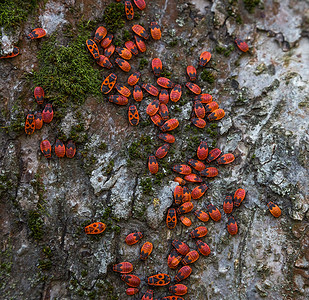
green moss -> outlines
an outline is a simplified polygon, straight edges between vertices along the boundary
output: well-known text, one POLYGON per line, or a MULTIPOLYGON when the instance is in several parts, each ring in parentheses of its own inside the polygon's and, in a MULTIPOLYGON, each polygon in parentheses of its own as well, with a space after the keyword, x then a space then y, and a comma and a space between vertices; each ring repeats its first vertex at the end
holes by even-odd
POLYGON ((168 43, 168 44, 170 47, 174 47, 178 44, 178 40, 177 39, 173 39, 173 40, 168 43))
POLYGON ((125 12, 125 8, 123 3, 110 3, 106 8, 103 15, 103 20, 108 31, 114 33, 118 30, 124 27, 125 23, 125 17, 126 19, 125 12))
POLYGON ((143 156, 140 145, 141 145, 140 141, 135 141, 137 142, 133 142, 128 149, 128 152, 130 159, 143 158, 143 156))
POLYGON ((30 13, 33 13, 33 11, 37 6, 40 1, 38 0, 2 0, 0 4, 0 27, 4 27, 6 29, 12 28, 14 29, 18 26, 24 21, 25 21, 30 13))
POLYGON ((164 77, 168 78, 169 80, 171 77, 172 73, 168 71, 163 67, 163 69, 161 73, 161 76, 164 77))
POLYGON ((140 183, 140 187, 141 187, 143 193, 147 195, 152 195, 153 193, 153 189, 152 182, 151 178, 144 178, 146 179, 141 179, 140 183))
POLYGON ((215 77, 212 72, 211 72, 206 69, 205 68, 201 74, 201 78, 202 80, 207 82, 211 84, 213 84, 215 80, 215 77))
POLYGON ((218 46, 217 45, 215 49, 217 53, 222 54, 227 57, 231 54, 232 50, 233 52, 234 50, 235 49, 233 45, 229 45, 228 47, 218 46))
POLYGON ((38 211, 31 211, 29 212, 28 221, 28 226, 31 231, 31 236, 36 240, 41 240, 43 236, 44 233, 43 228, 44 223, 42 218, 38 211))
POLYGON ((119 235, 121 231, 121 227, 117 225, 116 225, 112 227, 112 229, 115 233, 115 234, 119 235))
POLYGON ((256 6, 258 6, 260 2, 260 0, 243 0, 244 5, 246 9, 249 13, 253 13, 256 6))
POLYGON ((82 270, 81 272, 81 276, 84 277, 86 277, 88 275, 88 271, 86 270, 82 270))
POLYGON ((114 164, 114 160, 112 160, 114 159, 110 160, 104 171, 104 175, 107 176, 105 175, 110 175, 113 170, 114 164))
POLYGON ((81 23, 79 27, 79 33, 74 35, 74 39, 71 40, 67 46, 62 46, 57 44, 57 40, 55 35, 51 36, 47 41, 43 43, 38 55, 39 63, 39 69, 33 75, 33 79, 34 85, 41 86, 45 89, 45 93, 49 95, 49 101, 52 102, 56 109, 56 116, 62 118, 66 113, 65 108, 72 105, 79 106, 83 103, 88 95, 101 96, 100 90, 101 78, 99 71, 93 68, 94 62, 86 48, 85 41, 89 38, 92 28, 91 22, 86 24, 81 23))
POLYGON ((132 37, 129 31, 127 30, 123 30, 122 34, 122 38, 123 42, 127 42, 127 41, 131 40, 132 37))
MULTIPOLYGON (((5 277, 10 275, 13 263, 13 257, 12 246, 10 238, 7 241, 7 245, 5 248, 5 250, 1 250, 0 255, 0 262, 1 260, 0 267, 0 278, 2 279, 5 277)), ((0 283, 0 287, 1 289, 1 285, 0 283)))
POLYGON ((97 147, 102 150, 106 150, 107 148, 107 144, 105 142, 101 142, 101 144, 97 147))
POLYGON ((139 62, 139 70, 143 70, 145 67, 146 66, 148 65, 148 60, 145 58, 141 58, 141 60, 139 62))
POLYGON ((51 250, 49 246, 44 246, 42 250, 43 254, 48 258, 51 258, 52 254, 51 250))
POLYGON ((50 270, 52 267, 52 263, 50 259, 46 259, 42 260, 39 260, 38 268, 42 270, 50 270))
POLYGON ((256 158, 256 155, 254 153, 251 158, 254 159, 256 158))
POLYGON ((88 298, 92 300, 95 300, 96 298, 96 291, 94 290, 88 293, 88 298))

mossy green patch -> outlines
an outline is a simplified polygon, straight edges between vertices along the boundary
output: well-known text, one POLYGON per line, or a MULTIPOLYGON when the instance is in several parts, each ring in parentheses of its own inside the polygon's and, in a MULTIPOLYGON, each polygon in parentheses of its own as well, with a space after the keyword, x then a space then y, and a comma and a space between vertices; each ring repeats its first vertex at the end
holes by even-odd
MULTIPOLYGON (((93 25, 92 23, 81 23, 79 27, 79 33, 74 36, 67 46, 58 45, 56 35, 51 36, 46 42, 42 43, 42 47, 38 54, 39 64, 39 69, 33 75, 33 79, 34 85, 43 87, 51 103, 52 101, 56 111, 56 117, 58 111, 72 105, 82 105, 88 95, 100 96, 101 77, 99 71, 93 67, 94 61, 87 49, 85 42, 90 36, 93 25)), ((61 117, 65 112, 62 111, 61 117)))
POLYGON ((233 45, 229 45, 228 47, 218 46, 217 45, 215 49, 217 53, 222 54, 227 57, 231 54, 232 50, 233 52, 235 48, 233 45))
POLYGON ((205 68, 201 74, 201 78, 202 80, 207 82, 211 84, 213 84, 215 80, 215 78, 214 74, 206 69, 205 68))
POLYGON ((4 27, 4 29, 14 29, 24 21, 26 20, 28 15, 35 9, 40 1, 41 0, 2 0, 0 4, 0 27, 4 27))
POLYGON ((141 179, 140 183, 140 187, 141 187, 143 193, 147 195, 152 195, 153 193, 152 181, 151 178, 143 178, 145 179, 141 179))
POLYGON ((44 222, 42 218, 40 213, 37 211, 33 211, 35 210, 31 211, 30 210, 28 217, 28 227, 30 228, 31 232, 31 236, 36 240, 41 240, 43 236, 44 232, 43 230, 44 222))
POLYGON ((114 33, 118 30, 124 27, 125 23, 126 16, 125 15, 125 8, 123 3, 110 3, 106 8, 103 15, 103 20, 108 31, 114 33))
POLYGON ((246 9, 249 13, 253 13, 256 6, 258 6, 260 4, 260 0, 243 0, 244 5, 246 9))
POLYGON ((146 66, 148 65, 148 60, 145 58, 141 58, 141 60, 139 62, 139 70, 143 70, 145 67, 146 66))

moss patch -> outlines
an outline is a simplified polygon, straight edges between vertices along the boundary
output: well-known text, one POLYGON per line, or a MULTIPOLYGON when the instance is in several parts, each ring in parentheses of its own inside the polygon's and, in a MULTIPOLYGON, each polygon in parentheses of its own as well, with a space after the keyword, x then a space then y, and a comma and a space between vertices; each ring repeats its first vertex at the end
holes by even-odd
POLYGON ((31 232, 31 236, 36 240, 41 240, 43 236, 43 227, 44 223, 38 211, 31 211, 29 212, 28 221, 28 227, 30 228, 31 232))
POLYGON ((49 101, 54 103, 56 110, 63 109, 72 104, 79 105, 83 104, 87 96, 91 94, 97 96, 101 95, 100 89, 101 79, 99 71, 93 68, 94 61, 88 52, 85 42, 90 36, 92 24, 81 24, 79 28, 79 32, 70 43, 66 46, 57 45, 57 41, 56 36, 52 36, 49 40, 43 43, 41 49, 38 54, 39 64, 39 70, 33 73, 33 81, 36 86, 42 86, 48 95, 49 101))
POLYGON ((103 20, 108 31, 114 33, 118 30, 124 27, 125 23, 125 17, 126 19, 124 4, 122 3, 110 3, 106 8, 104 12, 103 19, 103 20))
POLYGON ((256 6, 258 6, 260 2, 260 0, 243 0, 244 5, 246 9, 249 13, 253 13, 256 6))
POLYGON ((0 27, 4 27, 6 29, 12 28, 14 29, 24 21, 26 20, 28 15, 35 9, 40 1, 38 0, 2 0, 0 4, 0 27))
POLYGON ((215 80, 215 77, 213 73, 205 69, 201 74, 201 78, 202 80, 207 82, 211 84, 213 84, 215 80))

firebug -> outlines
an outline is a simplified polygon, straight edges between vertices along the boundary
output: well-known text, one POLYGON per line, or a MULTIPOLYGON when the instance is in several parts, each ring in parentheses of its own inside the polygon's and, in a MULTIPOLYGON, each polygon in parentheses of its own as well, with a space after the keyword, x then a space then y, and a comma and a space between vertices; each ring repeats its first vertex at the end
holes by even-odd
POLYGON ((44 98, 44 91, 42 87, 35 87, 34 91, 34 95, 35 99, 36 100, 38 104, 43 104, 44 98))
POLYGON ((135 72, 129 76, 128 80, 128 84, 131 86, 133 86, 137 84, 140 78, 141 74, 140 72, 135 72))
POLYGON ((137 126, 139 123, 139 114, 136 106, 135 105, 131 105, 128 110, 128 117, 129 121, 132 126, 137 126))
POLYGON ((40 145, 40 147, 41 151, 46 158, 50 158, 51 156, 51 145, 49 141, 47 140, 43 140, 40 145))
POLYGON ((174 85, 170 79, 163 77, 159 77, 157 80, 157 84, 162 87, 165 88, 173 88, 174 86, 174 85))
POLYGON ((146 113, 150 116, 152 116, 156 114, 158 112, 159 108, 159 100, 156 99, 154 100, 148 105, 146 109, 146 113))
POLYGON ((140 25, 136 24, 138 25, 133 25, 132 28, 133 32, 139 36, 147 40, 149 37, 148 33, 146 32, 145 28, 144 28, 140 25))
POLYGON ((189 277, 192 271, 191 267, 189 266, 183 266, 178 272, 175 277, 175 281, 178 282, 179 282, 189 277))
POLYGON ((200 240, 197 240, 196 243, 199 251, 202 255, 207 256, 211 253, 211 251, 208 245, 204 242, 200 240))
POLYGON ((35 118, 33 114, 28 114, 26 118, 25 125, 25 130, 26 134, 30 135, 34 133, 35 129, 35 118))
POLYGON ((46 31, 42 28, 37 28, 33 30, 27 35, 28 40, 29 39, 38 39, 44 37, 46 35, 46 31))
POLYGON ((175 141, 175 137, 173 135, 166 133, 160 133, 159 135, 158 133, 158 138, 168 143, 174 143, 175 141))
POLYGON ((142 101, 143 97, 143 93, 141 87, 139 85, 135 85, 133 91, 133 97, 135 101, 140 102, 142 101))
POLYGON ((75 156, 76 152, 76 147, 75 143, 71 140, 70 139, 67 143, 66 148, 66 156, 69 158, 73 158, 75 156))
POLYGON ((48 123, 50 123, 52 121, 53 117, 53 113, 52 104, 48 103, 45 107, 42 113, 42 116, 43 122, 48 123))
POLYGON ((195 250, 193 250, 186 254, 187 255, 183 258, 182 263, 183 265, 187 265, 193 263, 198 260, 199 256, 198 252, 195 250))
POLYGON ((270 201, 267 204, 268 207, 270 212, 273 216, 277 218, 277 217, 281 216, 281 210, 278 205, 270 201))
POLYGON ((161 29, 158 23, 156 22, 151 22, 150 27, 151 35, 154 40, 160 40, 161 38, 161 29))
POLYGON ((100 46, 101 44, 102 48, 108 48, 111 44, 114 36, 112 35, 114 34, 109 33, 111 34, 107 34, 105 38, 101 41, 100 46))
POLYGON ((148 285, 159 286, 164 286, 169 284, 171 280, 169 275, 162 273, 154 275, 150 276, 149 276, 147 281, 148 283, 148 285))
POLYGON ((227 227, 228 232, 232 235, 236 235, 238 231, 238 226, 234 218, 235 217, 230 216, 228 220, 227 227))
POLYGON ((134 16, 134 12, 133 5, 131 1, 132 0, 125 0, 125 8, 126 18, 129 20, 133 20, 134 16))
POLYGON ((167 143, 157 149, 156 153, 155 154, 156 157, 160 159, 164 158, 167 154, 170 147, 171 146, 167 143))
POLYGON ((139 51, 143 53, 144 52, 146 51, 146 45, 142 38, 136 35, 133 37, 135 38, 135 42, 139 51))
POLYGON ((208 188, 206 184, 202 184, 202 185, 196 187, 191 191, 191 195, 192 199, 196 199, 195 200, 200 198, 204 195, 208 188))
POLYGON ((139 240, 143 238, 143 234, 140 232, 134 232, 130 234, 125 238, 125 241, 127 245, 131 245, 136 244, 139 240))
POLYGON ((199 146, 197 150, 197 156, 199 159, 200 160, 205 160, 207 158, 208 154, 208 149, 207 142, 205 141, 201 141, 199 146))
POLYGON ((149 242, 145 242, 141 248, 140 255, 140 259, 142 260, 146 260, 148 258, 151 253, 153 249, 153 244, 149 242))
POLYGON ((207 222, 209 221, 209 217, 208 213, 197 209, 194 212, 194 214, 199 220, 203 222, 207 222))
POLYGON ((65 146, 63 142, 58 139, 57 138, 55 145, 54 151, 55 151, 56 156, 60 158, 65 156, 65 146))
POLYGON ((116 272, 120 273, 125 274, 131 273, 133 270, 133 265, 131 263, 127 262, 121 262, 121 263, 114 265, 113 266, 113 271, 116 272))
POLYGON ((207 161, 209 163, 217 159, 221 154, 221 150, 217 148, 214 149, 209 152, 206 162, 207 161))
POLYGON ((101 26, 99 27, 98 27, 95 33, 94 40, 96 43, 100 43, 105 37, 107 34, 107 29, 105 27, 101 26))
POLYGON ((208 231, 206 227, 204 226, 200 226, 198 227, 192 231, 190 233, 191 238, 198 238, 202 237, 206 235, 208 231))
POLYGON ((97 45, 92 39, 88 39, 87 41, 86 39, 86 44, 88 49, 92 55, 95 60, 98 60, 99 58, 99 50, 97 45))
POLYGON ((234 155, 230 153, 226 153, 228 154, 225 154, 218 158, 217 161, 218 164, 228 164, 234 161, 235 159, 234 155))
MULTIPOLYGON (((153 96, 157 97, 159 94, 159 93, 158 89, 154 86, 150 84, 142 84, 142 88, 146 90, 147 92, 153 96)), ((158 102, 159 104, 159 100, 157 100, 158 102)))
POLYGON ((204 66, 209 62, 211 58, 211 54, 209 52, 205 51, 206 52, 202 52, 200 56, 199 66, 200 64, 200 66, 204 66))
POLYGON ((234 195, 234 205, 238 208, 244 199, 246 195, 246 193, 244 189, 240 188, 238 189, 237 189, 234 195))
POLYGON ((226 197, 223 204, 223 209, 226 214, 228 214, 232 213, 233 209, 233 200, 232 196, 229 195, 227 196, 226 197))
POLYGON ((187 69, 187 73, 191 81, 195 81, 196 79, 196 68, 193 66, 188 66, 187 69))
POLYGON ((247 43, 240 39, 236 38, 235 41, 236 44, 239 49, 243 52, 247 52, 249 49, 249 47, 247 43))
POLYGON ((126 274, 122 274, 124 275, 121 275, 121 279, 128 285, 132 287, 137 287, 139 286, 141 282, 140 278, 135 275, 126 274))
POLYGON ((116 83, 117 79, 117 75, 113 73, 111 73, 106 77, 101 86, 101 92, 105 94, 108 94, 112 89, 116 83))
POLYGON ((193 207, 194 207, 192 202, 187 202, 183 203, 177 210, 177 213, 180 214, 188 213, 188 212, 192 211, 193 207))
POLYGON ((35 129, 41 129, 43 125, 43 121, 42 114, 43 113, 37 112, 35 114, 35 129))
POLYGON ((178 240, 174 239, 172 242, 172 246, 175 248, 178 253, 182 255, 186 255, 190 250, 189 246, 183 242, 182 242, 178 240))
POLYGON ((94 223, 93 223, 85 227, 85 233, 88 234, 99 234, 105 231, 106 227, 106 225, 104 223, 100 222, 96 222, 94 223))
POLYGON ((212 220, 216 222, 220 220, 221 218, 221 214, 217 207, 213 206, 215 205, 209 204, 207 207, 207 208, 209 212, 209 214, 212 220))
POLYGON ((155 75, 156 76, 160 76, 160 75, 162 71, 162 61, 158 58, 154 58, 152 61, 152 69, 155 75))
POLYGON ((156 174, 158 171, 159 166, 155 156, 149 156, 148 161, 148 168, 151 174, 156 174))
POLYGON ((192 170, 190 169, 192 168, 187 165, 183 164, 178 164, 174 165, 172 169, 173 169, 173 171, 183 175, 187 175, 191 174, 192 170))

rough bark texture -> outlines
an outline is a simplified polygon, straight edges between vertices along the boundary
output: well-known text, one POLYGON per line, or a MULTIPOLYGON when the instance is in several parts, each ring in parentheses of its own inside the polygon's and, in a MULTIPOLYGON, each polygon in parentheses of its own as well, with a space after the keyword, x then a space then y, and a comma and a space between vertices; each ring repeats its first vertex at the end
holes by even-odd
MULTIPOLYGON (((309 82, 308 2, 292 0, 276 1, 262 1, 249 13, 244 1, 237 0, 191 1, 174 0, 146 1, 147 6, 137 21, 126 22, 125 29, 129 30, 133 24, 140 23, 147 28, 152 20, 158 21, 162 28, 162 39, 158 41, 147 40, 147 52, 131 59, 132 70, 141 70, 141 81, 155 84, 156 79, 151 70, 151 60, 157 56, 161 59, 166 72, 170 72, 173 82, 183 84, 183 95, 180 105, 168 104, 171 116, 179 119, 180 125, 175 134, 176 141, 167 157, 159 162, 162 180, 150 175, 146 165, 147 157, 163 144, 156 136, 159 131, 148 119, 146 108, 152 97, 146 95, 138 107, 143 124, 133 128, 127 122, 127 107, 117 107, 106 100, 106 96, 89 95, 81 105, 67 105, 64 110, 54 105, 56 120, 29 136, 23 132, 24 116, 39 109, 33 97, 32 75, 39 67, 37 54, 46 40, 54 34, 59 45, 67 46, 73 37, 64 36, 63 31, 70 23, 75 36, 79 34, 77 26, 81 19, 93 21, 91 39, 97 26, 103 25, 102 16, 110 1, 76 0, 69 1, 59 0, 41 4, 15 32, 2 34, 2 50, 8 52, 17 41, 22 53, 11 60, 0 60, 0 108, 1 112, 0 151, 1 182, 0 221, 0 292, 3 299, 129 299, 125 294, 126 284, 112 270, 112 264, 127 260, 134 265, 134 273, 142 279, 142 291, 131 299, 140 299, 147 288, 147 277, 156 273, 169 273, 173 279, 176 272, 167 267, 167 258, 174 238, 187 242, 193 250, 197 247, 188 234, 192 229, 203 224, 193 214, 188 215, 193 224, 187 229, 179 221, 175 230, 168 230, 165 223, 167 209, 173 204, 172 191, 175 186, 171 166, 194 156, 200 139, 206 139, 209 145, 220 148, 224 153, 233 152, 237 158, 232 164, 218 167, 220 176, 206 182, 210 188, 200 200, 194 200, 195 207, 204 209, 210 201, 222 211, 222 221, 205 223, 209 233, 202 239, 210 245, 211 256, 201 257, 193 266, 192 275, 184 282, 190 290, 184 299, 308 299, 309 292, 308 167, 309 82), (189 124, 193 95, 185 89, 187 65, 198 66, 198 57, 202 51, 210 51, 213 56, 206 68, 210 73, 201 76, 203 69, 199 67, 197 83, 205 93, 210 93, 227 114, 216 127, 209 124, 200 131, 189 124), (74 159, 44 158, 39 149, 40 142, 47 137, 52 143, 61 133, 66 141, 81 122, 84 126, 75 134, 77 153, 74 159), (241 186, 248 192, 245 201, 233 214, 239 225, 239 234, 231 237, 226 230, 227 216, 223 213, 222 204, 225 197, 241 186), (132 231, 143 231, 143 241, 153 242, 154 250, 146 262, 138 260, 141 242, 131 247, 124 243, 125 236, 132 231), (83 227, 95 221, 102 221, 107 224, 107 230, 100 236, 86 236, 83 227), (47 29, 47 36, 37 41, 25 41, 25 36, 35 26, 47 29), (276 203, 282 208, 282 216, 276 219, 270 214, 266 205, 269 200, 276 203), (234 44, 235 36, 245 40, 250 46, 249 52, 241 53, 234 44)), ((100 70, 100 75, 105 78, 111 71, 98 67, 89 54, 93 68, 100 70)), ((167 288, 155 288, 155 299, 169 294, 167 288)), ((128 75, 115 66, 119 81, 125 83, 128 75)))

